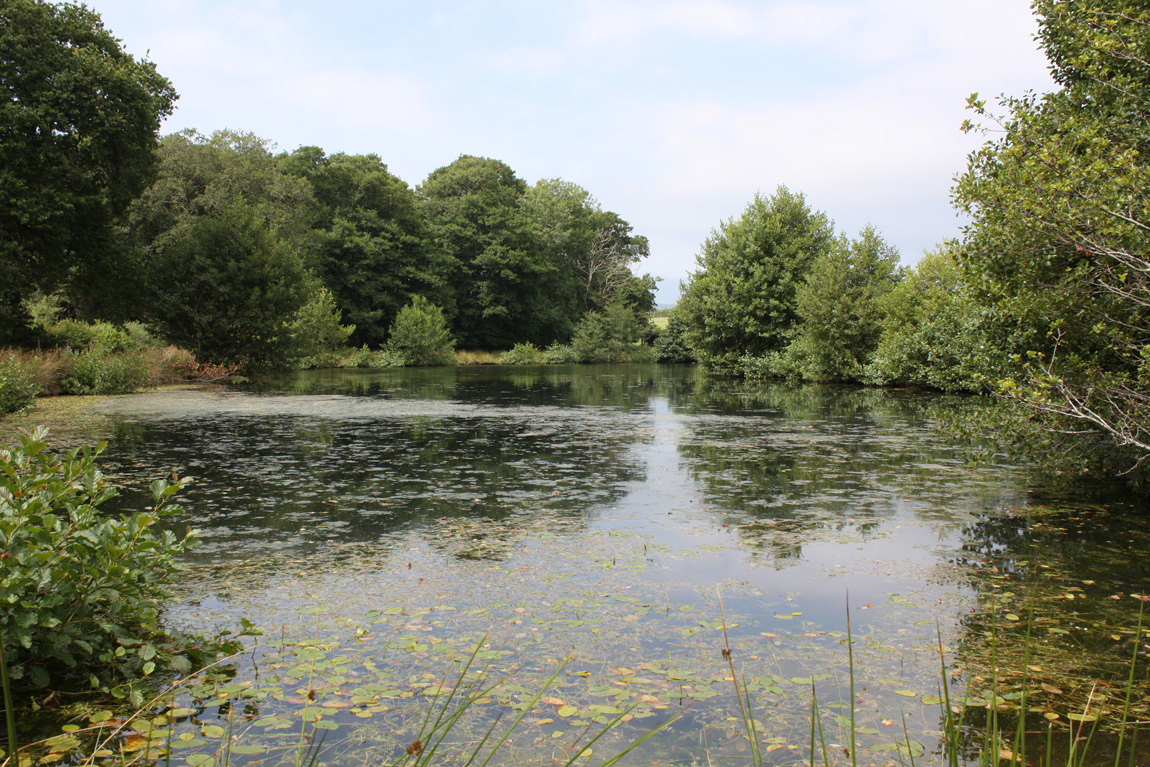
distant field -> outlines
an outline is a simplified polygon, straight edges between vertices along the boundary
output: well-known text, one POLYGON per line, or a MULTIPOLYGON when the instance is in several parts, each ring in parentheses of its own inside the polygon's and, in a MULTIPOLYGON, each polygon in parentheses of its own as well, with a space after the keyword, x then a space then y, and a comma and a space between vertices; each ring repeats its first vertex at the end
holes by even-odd
POLYGON ((650 321, 652 325, 661 330, 663 330, 667 328, 669 321, 669 317, 665 314, 660 315, 658 311, 651 316, 650 321))

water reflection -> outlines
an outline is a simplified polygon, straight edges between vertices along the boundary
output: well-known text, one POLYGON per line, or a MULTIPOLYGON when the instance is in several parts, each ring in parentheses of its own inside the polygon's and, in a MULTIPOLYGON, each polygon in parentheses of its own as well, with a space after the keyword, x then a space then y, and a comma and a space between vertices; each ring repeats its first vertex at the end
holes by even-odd
MULTIPOLYGON (((937 686, 936 630, 954 648, 960 686, 977 677, 994 619, 1017 640, 1019 581, 1041 560, 1053 574, 1039 574, 1042 622, 1034 622, 1050 649, 1069 636, 1092 660, 1041 661, 1068 675, 1074 662, 1093 673, 1133 645, 1133 623, 1105 617, 1098 607, 1142 588, 1138 556, 1149 542, 1142 527, 1088 514, 1032 516, 1021 476, 1008 467, 970 466, 957 446, 931 427, 934 408, 963 406, 961 400, 848 387, 746 386, 708 380, 689 368, 611 366, 312 372, 238 389, 160 392, 101 401, 98 406, 114 426, 106 469, 131 489, 119 501, 123 509, 143 506, 146 482, 173 469, 198 479, 183 495, 188 523, 205 530, 184 603, 171 618, 198 626, 241 614, 306 637, 316 623, 300 609, 326 609, 324 631, 357 659, 340 676, 370 676, 379 658, 400 656, 404 675, 442 674, 456 660, 436 653, 486 634, 504 652, 502 669, 545 670, 570 651, 580 659, 561 694, 582 707, 604 704, 604 690, 624 690, 657 718, 693 700, 707 701, 676 730, 683 740, 665 753, 689 753, 701 730, 724 727, 738 703, 721 683, 729 673, 718 653, 720 590, 724 596, 727 631, 761 712, 793 743, 809 728, 809 678, 812 669, 842 669, 848 585, 867 723, 863 748, 890 740, 882 720, 898 721, 913 708, 918 739, 938 730, 938 708, 921 700, 937 686)), ((840 679, 815 680, 824 700, 840 699, 840 679)), ((387 681, 406 690, 410 680, 397 671, 387 681)), ((260 704, 263 712, 280 711, 274 699, 260 704)))

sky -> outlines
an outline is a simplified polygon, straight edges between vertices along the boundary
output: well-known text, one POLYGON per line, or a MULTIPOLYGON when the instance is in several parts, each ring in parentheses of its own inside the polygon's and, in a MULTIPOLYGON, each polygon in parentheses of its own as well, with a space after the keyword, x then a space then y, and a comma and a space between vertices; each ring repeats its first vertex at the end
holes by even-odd
POLYGON ((90 5, 132 54, 152 60, 181 96, 162 133, 191 127, 205 133, 224 128, 254 132, 286 152, 308 144, 334 152, 378 154, 393 173, 415 187, 431 172, 465 154, 502 159, 530 184, 556 176, 580 185, 650 239, 651 256, 637 269, 662 278, 657 303, 672 306, 703 242, 723 221, 739 215, 758 191, 769 196, 780 184, 804 194, 811 208, 826 212, 848 236, 872 223, 909 265, 943 239, 958 236, 963 223, 949 201, 953 179, 986 136, 960 132, 970 93, 991 97, 1053 90, 1027 0, 487 0, 406 0, 91 0, 90 5))

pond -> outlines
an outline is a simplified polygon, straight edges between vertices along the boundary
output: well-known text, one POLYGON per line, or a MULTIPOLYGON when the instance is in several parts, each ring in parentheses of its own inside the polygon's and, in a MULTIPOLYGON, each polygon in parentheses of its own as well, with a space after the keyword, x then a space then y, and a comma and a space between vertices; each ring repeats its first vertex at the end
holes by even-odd
MULTIPOLYGON (((250 620, 263 629, 243 655, 200 677, 177 697, 175 726, 158 717, 151 729, 171 738, 178 763, 214 767, 221 739, 234 738, 230 764, 296 762, 302 731, 328 765, 390 764, 411 747, 454 689, 476 699, 455 724, 435 760, 473 751, 489 731, 489 744, 515 725, 491 764, 565 763, 598 764, 650 735, 622 764, 807 763, 814 734, 819 761, 866 764, 938 763, 948 693, 962 723, 963 752, 975 759, 988 717, 1014 725, 1019 708, 1030 709, 1023 724, 1043 750, 1048 730, 1063 751, 1082 728, 1102 724, 1090 761, 1111 759, 1114 738, 1102 731, 1121 720, 1132 659, 1138 658, 1129 719, 1148 719, 1139 596, 1146 587, 1147 528, 1140 510, 1028 493, 1026 473, 1000 460, 980 463, 934 425, 937 412, 970 406, 962 397, 845 387, 743 386, 709 380, 690 367, 587 366, 308 372, 247 387, 178 389, 68 403, 56 434, 67 441, 110 439, 102 467, 125 491, 114 503, 126 510, 148 505, 147 483, 172 471, 196 479, 180 496, 186 512, 170 524, 202 531, 168 620, 175 627, 210 633, 250 620)), ((50 401, 24 420, 54 420, 50 401)), ((154 748, 144 732, 132 748, 154 748)))

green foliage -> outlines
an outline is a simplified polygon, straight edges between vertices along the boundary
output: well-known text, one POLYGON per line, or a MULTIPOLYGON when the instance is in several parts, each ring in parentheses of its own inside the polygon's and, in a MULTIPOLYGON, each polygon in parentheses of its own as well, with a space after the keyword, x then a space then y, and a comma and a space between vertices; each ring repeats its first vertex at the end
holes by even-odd
MULTIPOLYGON (((385 347, 372 354, 369 359, 368 367, 380 369, 387 368, 395 368, 407 366, 407 358, 403 352, 385 347)), ((449 359, 446 355, 442 357, 444 365, 453 364, 454 358, 449 359)))
POLYGON ((317 230, 307 243, 308 262, 335 296, 345 318, 354 326, 353 343, 380 346, 385 342, 387 329, 402 306, 418 293, 443 306, 449 298, 446 289, 447 270, 443 252, 433 247, 429 229, 412 190, 402 180, 388 172, 386 165, 376 155, 327 155, 317 147, 302 147, 289 155, 277 157, 280 166, 291 174, 309 182, 315 202, 317 230))
POLYGON ((1150 125, 1145 116, 1150 93, 1150 11, 1123 0, 1096 0, 1074 3, 1037 0, 1040 35, 1061 90, 1045 95, 1003 100, 1006 115, 995 119, 975 94, 969 101, 974 112, 996 123, 1001 137, 972 154, 954 192, 960 208, 972 216, 960 257, 976 291, 975 298, 1004 323, 1015 325, 1020 344, 1011 349, 1028 364, 1023 376, 999 375, 996 386, 1037 417, 1050 419, 1051 431, 1065 428, 1065 418, 1078 423, 1076 428, 1106 435, 1116 450, 1130 451, 1132 463, 1150 457, 1150 358, 1143 353, 1150 344, 1150 323, 1146 309, 1150 295, 1150 164, 1150 125))
POLYGON ((74 364, 60 386, 64 394, 89 395, 105 395, 130 393, 149 386, 151 382, 146 359, 140 352, 123 352, 111 351, 98 345, 94 345, 74 355, 74 364))
POLYGON ((824 213, 811 211, 802 195, 781 187, 768 199, 757 194, 739 220, 727 220, 706 241, 697 257, 698 270, 688 278, 679 307, 684 319, 686 339, 701 363, 716 371, 733 372, 744 355, 760 356, 785 347, 798 320, 797 292, 815 260, 829 251, 833 244, 833 225, 824 213))
POLYGON ((0 415, 21 411, 33 404, 41 389, 35 378, 34 372, 30 364, 22 361, 13 354, 0 355, 0 415))
POLYGON ((578 324, 571 346, 574 356, 582 363, 616 363, 633 361, 638 349, 636 345, 642 337, 644 324, 621 299, 610 303, 603 312, 589 312, 578 324))
POLYGON ((506 365, 532 365, 543 364, 544 360, 544 352, 533 345, 528 343, 517 344, 510 350, 501 354, 499 358, 499 364, 506 365))
POLYGON ((465 348, 505 348, 524 340, 534 340, 549 264, 530 257, 530 237, 519 205, 527 186, 506 164, 494 159, 462 156, 450 165, 434 170, 416 190, 436 244, 448 259, 454 307, 450 307, 453 331, 465 348))
POLYGON ((242 201, 226 204, 217 211, 184 220, 165 236, 165 246, 154 254, 156 270, 164 276, 163 289, 155 294, 148 308, 148 315, 169 341, 190 350, 199 361, 221 364, 242 364, 257 367, 270 367, 286 365, 292 355, 292 335, 287 325, 308 300, 309 277, 295 248, 269 230, 257 211, 242 201))
POLYGON ((368 368, 372 366, 372 361, 373 353, 365 343, 359 348, 354 350, 340 361, 339 366, 345 368, 368 368))
POLYGON ((563 344, 556 342, 546 348, 543 353, 543 360, 545 364, 552 365, 568 365, 579 364, 580 360, 577 354, 571 345, 563 344))
POLYGON ((543 320, 548 335, 558 338, 569 338, 575 325, 586 311, 603 311, 612 300, 626 293, 648 291, 641 299, 631 298, 633 305, 649 299, 653 309, 653 279, 634 277, 630 268, 650 253, 646 238, 634 235, 631 226, 616 213, 604 210, 589 192, 576 184, 559 179, 543 179, 524 193, 521 205, 533 243, 533 251, 549 264, 543 294, 547 299, 539 306, 547 314, 543 320))
POLYGON ((297 366, 302 368, 321 367, 331 367, 337 364, 339 354, 345 350, 355 327, 341 325, 341 311, 336 306, 333 296, 325 287, 316 286, 309 301, 297 311, 287 329, 292 351, 297 359, 297 366))
POLYGON ((849 240, 843 234, 829 251, 816 259, 796 295, 797 311, 800 321, 793 340, 782 356, 781 362, 787 376, 815 382, 843 382, 860 380, 879 339, 882 328, 881 301, 901 279, 898 251, 884 241, 873 227, 866 226, 857 240, 849 240))
POLYGON ((421 296, 416 296, 409 305, 400 310, 390 330, 388 345, 388 351, 402 359, 404 364, 410 366, 454 365, 454 343, 441 308, 431 303, 421 296))
POLYGON ((119 252, 110 245, 114 220, 153 179, 157 133, 161 120, 171 113, 176 95, 170 83, 158 74, 153 63, 131 57, 112 33, 104 28, 99 14, 82 5, 25 0, 6 0, 0 10, 0 78, 6 94, 0 105, 0 304, 12 308, 36 288, 48 293, 66 281, 74 292, 84 293, 99 286, 114 285, 119 252))
POLYGON ((286 365, 293 355, 291 334, 284 329, 309 298, 313 281, 299 253, 315 216, 308 182, 285 173, 276 163, 266 141, 250 134, 221 131, 205 137, 190 130, 166 137, 159 151, 159 177, 127 213, 120 246, 133 257, 133 271, 122 277, 119 294, 129 296, 139 305, 122 310, 145 319, 171 342, 191 350, 201 362, 271 367, 286 365))
POLYGON ((93 464, 103 446, 60 454, 50 453, 45 430, 22 436, 18 447, 0 449, 0 549, 6 558, 0 573, 0 634, 12 678, 26 687, 81 685, 105 689, 138 705, 144 702, 131 683, 162 670, 191 671, 192 665, 176 638, 163 629, 160 617, 162 601, 170 596, 167 585, 180 568, 175 557, 195 542, 191 535, 177 541, 173 533, 156 529, 160 520, 181 510, 170 501, 182 484, 159 480, 151 485, 155 505, 149 511, 113 516, 103 514, 98 507, 116 493, 93 464))
POLYGON ((883 327, 878 345, 864 375, 864 382, 879 385, 909 385, 929 387, 946 391, 979 391, 985 389, 992 376, 1008 368, 1007 353, 1000 347, 1010 343, 1009 339, 994 337, 992 320, 973 299, 956 261, 956 243, 947 243, 934 252, 927 253, 907 276, 882 299, 883 327))
POLYGON ((657 335, 654 344, 654 349, 657 362, 667 364, 690 364, 696 362, 695 356, 687 343, 685 321, 679 311, 672 311, 669 316, 666 328, 657 335))

